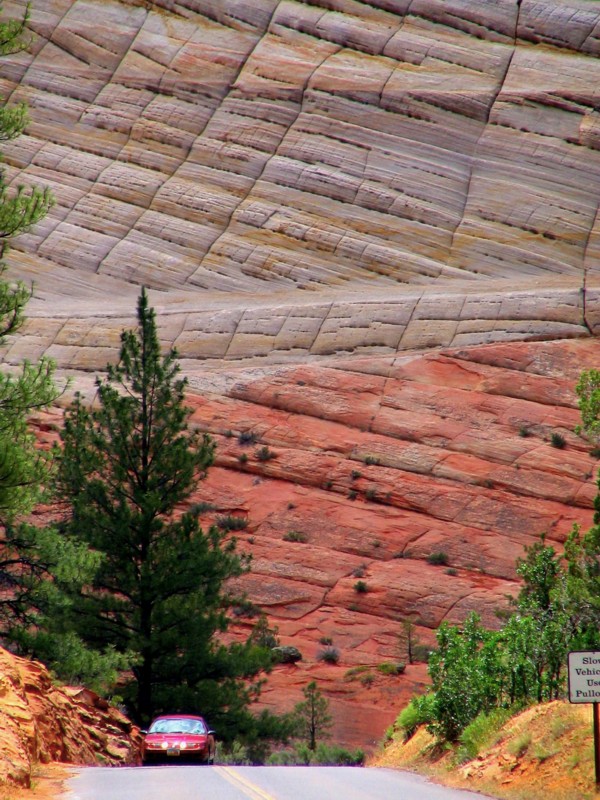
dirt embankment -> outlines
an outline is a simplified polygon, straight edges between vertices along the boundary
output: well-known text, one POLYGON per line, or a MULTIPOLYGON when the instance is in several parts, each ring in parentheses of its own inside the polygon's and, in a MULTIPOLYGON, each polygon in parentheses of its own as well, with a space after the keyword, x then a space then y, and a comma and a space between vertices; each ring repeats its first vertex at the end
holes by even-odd
POLYGON ((434 740, 423 728, 405 743, 400 733, 395 734, 394 738, 373 761, 373 765, 414 770, 428 775, 446 784, 478 791, 509 800, 589 800, 596 798, 593 745, 592 705, 574 706, 560 700, 527 709, 492 734, 491 739, 475 759, 462 762, 455 752, 442 751, 434 746, 434 740))

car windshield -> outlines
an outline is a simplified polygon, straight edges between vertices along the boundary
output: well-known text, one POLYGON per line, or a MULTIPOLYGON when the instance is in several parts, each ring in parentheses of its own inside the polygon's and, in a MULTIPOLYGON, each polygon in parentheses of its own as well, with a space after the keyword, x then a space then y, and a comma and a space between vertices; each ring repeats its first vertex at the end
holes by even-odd
POLYGON ((159 719, 153 722, 149 729, 149 733, 179 733, 202 734, 206 732, 206 728, 204 724, 201 720, 184 718, 168 718, 164 719, 159 719))

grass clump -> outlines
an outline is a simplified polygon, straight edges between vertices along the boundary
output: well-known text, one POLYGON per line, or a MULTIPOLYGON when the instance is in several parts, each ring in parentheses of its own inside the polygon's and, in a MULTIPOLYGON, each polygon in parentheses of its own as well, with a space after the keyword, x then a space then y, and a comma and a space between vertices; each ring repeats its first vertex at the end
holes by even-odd
POLYGON ((230 515, 217 517, 216 521, 216 525, 223 530, 231 531, 238 530, 238 531, 247 528, 248 524, 248 520, 242 517, 230 515))
POLYGON ((339 650, 335 647, 329 646, 323 650, 319 651, 316 657, 318 661, 322 661, 326 663, 333 664, 337 664, 340 659, 340 654, 339 650))
POLYGON ((460 738, 460 747, 458 753, 458 761, 465 761, 474 759, 484 749, 495 744, 498 739, 500 727, 512 716, 510 709, 499 708, 487 713, 481 713, 462 731, 460 738))
POLYGON ((532 737, 530 733, 526 732, 519 735, 508 744, 507 749, 510 754, 517 758, 523 757, 531 745, 532 737))
POLYGON ((566 441, 564 437, 560 433, 554 432, 551 435, 550 440, 551 446, 560 449, 564 449, 566 445, 566 441))
POLYGON ((354 585, 354 591, 358 593, 367 593, 368 591, 368 586, 366 582, 361 580, 358 580, 354 585))

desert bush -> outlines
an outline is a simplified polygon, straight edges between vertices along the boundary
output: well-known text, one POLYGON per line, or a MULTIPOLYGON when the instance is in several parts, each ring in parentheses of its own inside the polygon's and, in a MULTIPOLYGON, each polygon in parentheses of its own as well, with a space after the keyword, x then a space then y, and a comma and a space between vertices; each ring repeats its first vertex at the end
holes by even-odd
POLYGON ((448 555, 443 551, 436 551, 429 554, 426 559, 428 564, 435 565, 447 565, 449 561, 448 555))
POLYGON ((383 662, 377 665, 377 670, 381 673, 385 675, 397 675, 405 673, 406 665, 401 662, 383 662))
POLYGON ((255 444, 259 438, 257 434, 251 431, 242 431, 238 436, 238 440, 239 444, 243 446, 248 445, 255 444))
POLYGON ((319 651, 316 656, 317 660, 320 661, 331 664, 337 664, 340 659, 340 652, 336 647, 330 646, 323 650, 319 651))
POLYGON ((561 449, 565 448, 566 444, 565 438, 560 433, 554 432, 551 434, 550 441, 551 445, 556 448, 561 449))
POLYGON ((361 580, 358 580, 354 585, 354 591, 358 593, 367 593, 368 591, 368 586, 366 582, 361 580))
POLYGON ((248 520, 242 517, 231 515, 225 515, 216 518, 216 525, 223 530, 232 531, 236 530, 237 531, 247 528, 248 524, 248 520))
POLYGON ((303 532, 294 530, 290 530, 283 535, 283 540, 289 542, 307 543, 309 539, 308 535, 303 532))
POLYGON ((276 458, 276 454, 274 451, 270 450, 268 446, 264 445, 256 451, 256 457, 258 461, 264 462, 268 461, 272 459, 276 458))

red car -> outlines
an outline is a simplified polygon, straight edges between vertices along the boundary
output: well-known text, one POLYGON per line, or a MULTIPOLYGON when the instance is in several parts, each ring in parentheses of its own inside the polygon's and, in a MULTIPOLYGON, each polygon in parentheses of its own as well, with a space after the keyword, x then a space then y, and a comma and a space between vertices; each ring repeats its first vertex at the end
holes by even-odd
POLYGON ((144 738, 142 745, 142 764, 181 762, 210 764, 214 763, 216 749, 215 732, 208 727, 202 716, 173 714, 160 716, 154 719, 144 738))

